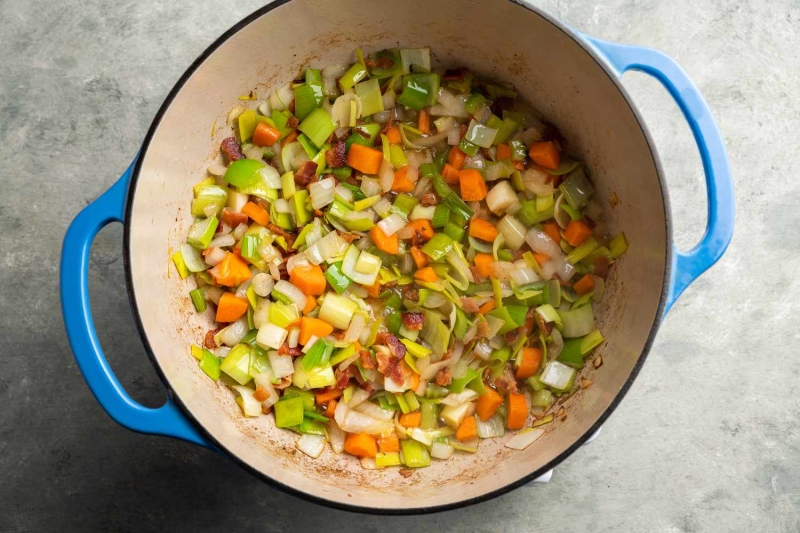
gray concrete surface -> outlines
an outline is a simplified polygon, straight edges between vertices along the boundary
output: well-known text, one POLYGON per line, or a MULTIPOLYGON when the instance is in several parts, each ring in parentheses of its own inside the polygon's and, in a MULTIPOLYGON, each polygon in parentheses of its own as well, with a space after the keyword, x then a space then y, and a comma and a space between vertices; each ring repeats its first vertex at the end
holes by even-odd
MULTIPOLYGON (((800 363, 797 356, 800 288, 797 271, 800 242, 800 184, 795 163, 800 114, 799 4, 795 1, 612 0, 608 2, 543 0, 536 3, 574 27, 602 38, 657 47, 678 60, 705 94, 726 138, 737 187, 737 233, 725 259, 687 291, 665 322, 648 361, 629 394, 596 442, 578 451, 557 470, 550 485, 525 487, 498 499, 463 510, 422 517, 369 517, 325 509, 277 492, 218 455, 181 442, 131 433, 112 422, 95 402, 72 360, 60 316, 57 281, 60 246, 65 228, 78 211, 109 187, 132 159, 159 104, 185 67, 220 33, 260 5, 260 0, 63 2, 1 0, 0 5, 0 221, 0 403, 0 531, 91 530, 136 531, 173 530, 294 531, 394 531, 578 531, 599 532, 800 531, 800 409, 796 392, 800 363)), ((93 245, 91 273, 92 302, 102 342, 121 381, 138 400, 155 407, 165 394, 139 343, 125 294, 120 226, 105 229, 93 245)), ((700 235, 706 214, 700 163, 688 129, 675 106, 654 81, 633 73, 624 78, 653 132, 668 175, 678 243, 688 247, 700 235)))

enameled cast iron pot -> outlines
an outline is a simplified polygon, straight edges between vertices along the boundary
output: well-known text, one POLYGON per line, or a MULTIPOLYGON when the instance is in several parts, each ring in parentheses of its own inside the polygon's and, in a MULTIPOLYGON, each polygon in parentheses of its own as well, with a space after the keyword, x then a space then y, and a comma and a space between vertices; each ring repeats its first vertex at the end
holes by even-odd
POLYGON ((62 258, 61 287, 64 319, 76 361, 98 401, 115 421, 135 431, 170 436, 217 449, 274 486, 326 505, 369 512, 410 513, 448 509, 491 498, 544 475, 595 434, 626 392, 648 353, 663 315, 687 286, 721 257, 732 235, 735 199, 724 144, 705 101, 683 71, 670 58, 650 49, 607 43, 573 31, 537 9, 505 0, 280 0, 257 11, 220 36, 186 71, 162 105, 134 162, 115 185, 78 215, 65 236, 62 258), (630 241, 629 250, 613 269, 598 314, 606 342, 599 350, 605 364, 589 373, 595 385, 574 395, 566 404, 570 417, 547 426, 547 433, 523 453, 504 448, 502 438, 482 442, 478 454, 460 454, 404 479, 396 470, 364 471, 355 459, 328 450, 316 461, 294 449, 295 434, 274 429, 272 418, 244 419, 231 391, 205 377, 189 353, 189 344, 200 343, 212 317, 194 313, 187 295, 191 284, 168 272, 169 255, 184 239, 192 218, 188 210, 194 184, 203 178, 229 128, 220 126, 213 138, 208 134, 213 123, 224 125, 228 111, 239 103, 237 97, 253 89, 261 100, 269 91, 295 78, 303 68, 352 61, 355 46, 369 50, 430 45, 439 65, 464 65, 481 74, 510 82, 570 140, 570 148, 588 163, 601 201, 607 207, 614 192, 620 203, 605 213, 612 235, 624 230, 630 241), (145 346, 171 397, 158 409, 143 408, 128 396, 115 377, 99 345, 90 312, 87 280, 91 242, 99 230, 112 221, 124 223, 124 258, 130 302, 145 346), (641 70, 657 78, 673 96, 692 128, 704 165, 708 195, 708 227, 700 243, 687 253, 673 249, 669 206, 663 172, 647 129, 619 79, 629 69, 641 70))

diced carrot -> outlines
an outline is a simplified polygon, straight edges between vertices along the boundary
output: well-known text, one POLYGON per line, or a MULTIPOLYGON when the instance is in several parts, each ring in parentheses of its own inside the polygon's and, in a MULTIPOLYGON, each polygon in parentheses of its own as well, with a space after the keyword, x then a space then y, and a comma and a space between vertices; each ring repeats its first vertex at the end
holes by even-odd
POLYGON ((524 379, 534 375, 539 368, 543 354, 541 349, 533 347, 524 347, 519 356, 518 365, 515 376, 518 379, 524 379))
POLYGON ((399 253, 399 237, 396 233, 390 236, 387 236, 380 227, 376 225, 370 231, 370 236, 375 244, 380 250, 393 255, 399 253))
MULTIPOLYGON (((408 379, 409 381, 408 390, 417 390, 420 384, 420 378, 418 374, 412 371, 408 379)), ((402 367, 410 369, 407 364, 403 360, 402 367)))
POLYGON ((303 310, 303 314, 308 314, 312 312, 317 306, 317 299, 312 295, 307 295, 307 300, 306 305, 303 310))
POLYGON ((427 110, 423 109, 419 112, 418 119, 418 129, 426 134, 430 134, 430 128, 431 118, 430 114, 427 110))
POLYGON ((476 421, 474 416, 467 416, 462 422, 459 426, 455 434, 456 438, 462 442, 474 439, 478 436, 477 430, 477 426, 476 421))
POLYGON ((451 185, 455 185, 459 184, 459 171, 453 166, 449 163, 446 163, 443 168, 442 175, 447 183, 451 185))
POLYGON ((335 414, 336 407, 338 403, 336 400, 330 400, 327 404, 326 408, 323 414, 325 416, 329 418, 333 418, 335 414))
POLYGON ((374 458, 377 452, 377 443, 374 437, 365 433, 361 433, 357 434, 348 434, 345 440, 344 451, 352 455, 359 457, 372 457, 374 458))
POLYGON ((457 170, 462 169, 466 158, 466 154, 457 147, 459 146, 453 146, 449 152, 448 157, 448 163, 453 166, 457 170))
POLYGON ((588 239, 591 235, 592 231, 590 227, 585 223, 579 220, 571 220, 565 230, 565 238, 571 246, 578 246, 588 239))
POLYGON ((321 405, 341 397, 343 393, 342 389, 331 389, 316 393, 315 398, 317 405, 321 405))
POLYGON ((366 174, 376 175, 379 171, 383 160, 383 155, 382 151, 359 144, 352 144, 347 155, 347 165, 366 174))
POLYGON ((511 155, 511 150, 509 145, 505 144, 498 144, 497 147, 496 157, 497 161, 501 161, 505 159, 510 159, 511 155))
POLYGON ((397 145, 402 143, 402 139, 400 131, 398 126, 392 126, 387 132, 386 134, 389 144, 393 145, 397 145))
POLYGON ((230 287, 237 287, 243 282, 249 279, 252 274, 246 262, 234 253, 228 253, 223 260, 209 271, 217 284, 230 287))
POLYGON ((542 224, 542 228, 545 234, 556 243, 560 243, 561 239, 560 230, 558 224, 554 222, 546 222, 542 224))
POLYGON ((545 254, 538 252, 533 252, 533 255, 536 262, 540 265, 549 260, 549 256, 545 254))
POLYGON ((226 322, 224 323, 234 322, 240 318, 247 310, 249 303, 247 299, 237 297, 232 293, 224 292, 221 297, 217 306, 216 319, 219 322, 226 322))
POLYGON ((480 172, 476 169, 465 169, 459 171, 459 181, 462 199, 465 201, 481 201, 485 199, 487 195, 487 187, 484 179, 480 172))
POLYGON ((419 280, 432 283, 438 281, 439 278, 435 271, 430 267, 426 267, 419 269, 415 272, 414 277, 419 280))
POLYGON ((325 291, 327 282, 323 272, 319 265, 301 265, 294 268, 290 275, 290 283, 296 286, 307 296, 311 295, 316 296, 322 295, 325 291))
POLYGON ((334 328, 326 322, 317 318, 309 317, 302 317, 300 320, 300 330, 299 343, 305 346, 312 337, 314 336, 321 338, 331 334, 334 328))
POLYGON ((479 397, 476 403, 476 413, 483 422, 487 421, 492 417, 503 402, 503 397, 493 389, 489 387, 486 387, 486 393, 479 397))
POLYGON ((493 266, 494 262, 494 258, 492 254, 484 253, 477 253, 474 258, 474 262, 479 274, 484 277, 488 277, 494 274, 493 266))
POLYGON ((281 133, 278 129, 269 125, 264 122, 259 122, 256 126, 252 139, 253 143, 258 146, 272 146, 280 139, 281 133))
POLYGON ((414 230, 414 234, 412 241, 414 245, 419 245, 420 241, 426 242, 434 237, 434 230, 429 220, 425 219, 417 219, 409 222, 406 227, 414 230))
POLYGON ((428 256, 423 252, 422 252, 420 248, 416 246, 411 246, 410 251, 412 256, 418 269, 420 269, 424 267, 428 264, 429 260, 428 256))
POLYGON ((583 295, 588 293, 594 289, 595 283, 592 275, 586 274, 577 282, 573 285, 573 289, 580 295, 583 295))
POLYGON ((400 448, 399 440, 397 436, 393 434, 385 437, 381 437, 378 442, 381 453, 386 453, 399 452, 400 448))
POLYGON ((365 290, 366 289, 369 296, 373 298, 377 298, 380 294, 380 288, 381 286, 379 278, 373 285, 369 286, 365 286, 365 290))
POLYGON ((481 306, 480 305, 479 312, 481 314, 486 314, 495 309, 496 305, 496 303, 494 299, 488 301, 481 306))
POLYGON ((555 144, 551 141, 533 143, 529 151, 529 155, 535 163, 547 169, 553 170, 557 169, 560 163, 560 156, 555 144))
POLYGON ((524 171, 525 169, 525 162, 524 160, 522 161, 512 161, 512 163, 517 170, 524 171))
POLYGON ((266 227, 269 223, 270 218, 268 212, 256 204, 252 202, 247 202, 242 209, 242 213, 247 215, 254 221, 262 226, 266 227))
POLYGON ((287 145, 297 140, 297 139, 299 135, 298 130, 292 130, 281 142, 281 147, 285 147, 287 145))
POLYGON ((506 427, 513 430, 522 429, 525 425, 528 415, 527 403, 523 394, 511 393, 508 396, 507 422, 506 427))
POLYGON ((415 427, 419 427, 421 423, 421 412, 419 411, 403 414, 399 418, 399 424, 404 427, 408 428, 415 427))
POLYGON ((477 218, 473 218, 469 224, 469 235, 476 238, 489 242, 494 242, 498 235, 498 230, 494 225, 485 219, 477 218))
POLYGON ((396 192, 412 192, 416 185, 408 179, 408 164, 395 171, 394 178, 392 186, 392 190, 396 192))

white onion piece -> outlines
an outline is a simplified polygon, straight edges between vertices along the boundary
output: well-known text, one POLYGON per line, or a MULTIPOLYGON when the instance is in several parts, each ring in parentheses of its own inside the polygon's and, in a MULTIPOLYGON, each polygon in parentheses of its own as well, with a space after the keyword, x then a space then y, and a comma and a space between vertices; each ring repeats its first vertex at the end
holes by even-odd
POLYGON ((268 266, 270 273, 274 280, 279 280, 281 276, 280 271, 278 265, 274 263, 270 263, 268 266))
POLYGON ((266 298, 271 292, 274 286, 274 282, 270 276, 264 273, 257 273, 252 279, 252 285, 255 293, 259 296, 266 298))
POLYGON ((551 280, 556 271, 556 263, 552 260, 547 260, 540 266, 544 280, 551 280))
POLYGON ((518 201, 517 195, 507 180, 503 180, 496 184, 486 196, 486 204, 493 213, 497 215, 503 214, 510 205, 518 201))
POLYGON ((226 251, 218 247, 212 247, 214 248, 209 248, 209 250, 205 257, 205 262, 211 266, 215 266, 224 260, 227 254, 226 251))
POLYGON ((250 329, 246 316, 243 316, 242 318, 224 328, 219 332, 218 336, 219 340, 218 344, 224 344, 232 347, 239 343, 243 339, 250 329))
POLYGON ((330 421, 327 426, 331 447, 336 454, 341 454, 344 449, 344 443, 346 438, 346 434, 341 429, 335 421, 330 421))
POLYGON ((486 421, 482 421, 479 417, 476 420, 478 436, 483 439, 501 437, 505 435, 505 429, 502 416, 496 415, 486 421))
POLYGON ((300 332, 299 328, 293 328, 289 333, 287 340, 288 346, 291 348, 296 348, 299 344, 299 338, 300 332))
POLYGON ((355 103, 356 107, 356 118, 360 118, 362 113, 362 104, 360 98, 354 94, 344 94, 338 97, 334 103, 332 110, 332 116, 340 128, 351 127, 351 103, 355 103))
POLYGON ((507 281, 511 279, 511 274, 516 268, 513 263, 508 262, 504 261, 496 261, 491 266, 492 270, 496 278, 501 281, 507 281))
MULTIPOLYGON (((255 327, 259 329, 268 322, 269 308, 271 306, 271 302, 266 299, 260 299, 257 304, 256 308, 253 314, 253 322, 255 327)), ((296 329, 292 331, 299 331, 299 329, 296 329)))
POLYGON ((430 147, 445 141, 449 138, 449 131, 443 131, 436 134, 416 139, 410 142, 416 146, 423 147, 430 147))
POLYGON ((275 168, 270 165, 265 165, 262 169, 258 170, 263 182, 273 189, 282 189, 282 184, 279 172, 275 168))
POLYGON ((207 168, 208 173, 213 176, 222 177, 227 171, 227 167, 219 163, 215 162, 207 168))
POLYGON ((473 115, 476 121, 481 122, 479 123, 485 124, 489 120, 492 115, 491 109, 489 105, 484 105, 481 109, 477 110, 475 114, 473 115))
POLYGON ((247 291, 252 283, 252 277, 238 286, 235 292, 235 297, 246 299, 247 291))
POLYGON ((548 360, 552 361, 557 359, 561 353, 564 347, 564 343, 563 338, 561 334, 557 328, 553 328, 551 332, 552 341, 547 350, 548 360))
POLYGON ((335 78, 323 78, 323 94, 328 97, 334 97, 339 95, 339 89, 338 84, 335 78))
POLYGON ((349 203, 353 203, 353 192, 349 189, 345 187, 338 183, 335 188, 335 195, 349 203))
POLYGON ((248 229, 248 225, 245 223, 241 223, 243 224, 240 224, 235 228, 233 232, 233 236, 235 240, 240 240, 248 229))
POLYGON ((307 258, 302 254, 295 254, 288 259, 286 263, 287 271, 288 274, 291 274, 296 267, 300 267, 307 266, 310 264, 307 258))
POLYGON ((360 404, 368 400, 370 396, 370 393, 360 388, 356 388, 354 391, 350 401, 347 405, 352 408, 354 408, 360 404))
POLYGON ((265 372, 254 375, 254 381, 257 387, 264 389, 269 395, 267 399, 261 402, 262 407, 268 408, 275 404, 279 400, 279 396, 273 386, 270 380, 270 373, 265 372))
POLYGON ((212 286, 207 286, 202 289, 206 298, 214 303, 214 304, 218 304, 221 297, 223 293, 222 289, 212 286))
POLYGON ((264 149, 256 145, 250 145, 242 150, 243 155, 250 160, 261 161, 263 162, 264 149))
POLYGON ((478 393, 471 389, 466 389, 460 393, 452 393, 442 399, 440 403, 444 405, 455 406, 471 401, 478 397, 478 393))
POLYGON ((523 176, 523 182, 527 190, 541 196, 551 195, 554 191, 551 179, 551 183, 546 182, 549 176, 547 173, 532 167, 526 170, 523 176))
POLYGON ((526 240, 533 251, 544 254, 551 258, 560 257, 563 253, 558 243, 554 241, 542 230, 534 227, 530 229, 526 235, 526 240))
POLYGON ((592 274, 592 278, 595 284, 594 289, 594 293, 592 299, 596 302, 600 302, 604 294, 605 290, 605 281, 600 277, 596 275, 592 274))
POLYGON ((230 111, 227 117, 227 122, 232 125, 238 118, 246 109, 245 107, 237 105, 230 111))
POLYGON ((512 437, 505 445, 506 447, 520 451, 525 449, 532 444, 546 432, 541 428, 525 428, 512 437))
POLYGON ((257 417, 262 414, 261 405, 254 397, 255 391, 251 388, 238 385, 233 385, 232 388, 237 392, 238 392, 242 400, 241 405, 243 412, 246 417, 257 417))
POLYGON ((258 111, 263 115, 269 117, 272 113, 271 107, 268 100, 265 101, 258 105, 258 111))
POLYGON ((326 441, 325 437, 321 435, 303 434, 298 440, 296 444, 297 449, 309 456, 315 459, 319 457, 325 449, 326 441))
POLYGON ((224 359, 229 354, 232 349, 231 347, 225 346, 218 346, 214 351, 214 355, 219 358, 223 358, 224 359))
POLYGON ((562 258, 556 261, 556 272, 562 281, 569 281, 576 271, 575 267, 570 263, 566 261, 562 258))
POLYGON ((457 127, 448 131, 447 143, 451 146, 457 146, 460 142, 460 131, 457 127))
POLYGON ((567 212, 562 208, 562 205, 565 200, 565 196, 562 194, 555 200, 554 211, 554 217, 559 226, 565 230, 571 220, 571 218, 567 212))
POLYGON ((332 64, 334 65, 329 65, 323 68, 321 75, 323 79, 332 79, 336 80, 345 74, 349 70, 350 66, 349 64, 332 64))
POLYGON ((218 235, 225 235, 230 234, 233 230, 234 229, 223 222, 221 222, 218 228, 218 235))
POLYGON ((431 448, 430 455, 431 457, 442 460, 447 460, 451 458, 455 452, 455 448, 451 445, 444 443, 438 442, 434 442, 431 448))
POLYGON ((426 207, 421 204, 417 204, 413 209, 409 216, 409 220, 421 220, 419 219, 431 220, 433 217, 436 210, 436 205, 426 207))
POLYGON ((539 277, 534 270, 528 267, 519 268, 511 272, 511 279, 519 286, 523 286, 534 282, 539 281, 539 277))
POLYGON ((526 229, 524 225, 521 222, 511 215, 507 215, 497 224, 497 228, 503 235, 505 243, 510 249, 516 251, 525 243, 526 229))
POLYGON ((386 198, 382 198, 372 207, 378 215, 382 217, 387 216, 390 212, 392 208, 392 204, 386 198))
POLYGON ((385 192, 389 192, 391 190, 394 180, 394 171, 391 164, 384 159, 381 165, 378 176, 379 176, 379 182, 384 193, 385 192))
POLYGON ((282 198, 278 198, 280 199, 274 200, 275 210, 279 213, 291 213, 290 205, 288 201, 282 198))
POLYGON ((519 138, 528 146, 535 142, 541 141, 542 137, 541 132, 534 127, 530 127, 519 134, 519 138))
POLYGON ((311 204, 313 209, 318 210, 332 203, 335 196, 335 187, 333 179, 329 178, 326 178, 319 181, 311 183, 308 188, 310 196, 311 204))
POLYGON ((356 406, 350 405, 350 407, 356 411, 367 415, 378 420, 390 420, 394 417, 395 410, 385 410, 373 403, 368 401, 365 401, 356 406))
POLYGON ((234 245, 236 241, 233 235, 228 234, 222 235, 215 238, 209 243, 209 248, 220 247, 218 248, 226 247, 230 247, 234 245))
MULTIPOLYGON (((389 90, 385 92, 382 96, 383 106, 385 110, 390 110, 396 107, 396 100, 394 91, 389 90)), ((373 119, 375 116, 373 114, 373 119)))
POLYGON ((361 180, 361 190, 365 196, 369 197, 377 195, 383 193, 382 188, 380 184, 377 179, 364 176, 361 180))
POLYGON ((343 338, 343 342, 352 343, 359 339, 366 323, 366 318, 364 314, 360 313, 355 313, 343 338))
POLYGON ((377 123, 382 125, 388 123, 392 115, 392 111, 387 109, 383 110, 385 111, 380 111, 372 115, 373 120, 377 123))
POLYGON ((273 372, 277 378, 281 378, 289 376, 294 373, 293 357, 289 355, 278 355, 277 351, 269 351, 268 355, 273 372))
POLYGON ((290 299, 297 307, 300 310, 304 309, 307 302, 308 298, 298 287, 285 280, 280 280, 274 285, 273 291, 277 291, 290 299))
POLYGON ((294 93, 291 82, 281 87, 270 96, 269 103, 273 110, 278 111, 282 111, 288 108, 288 107, 294 99, 294 93))

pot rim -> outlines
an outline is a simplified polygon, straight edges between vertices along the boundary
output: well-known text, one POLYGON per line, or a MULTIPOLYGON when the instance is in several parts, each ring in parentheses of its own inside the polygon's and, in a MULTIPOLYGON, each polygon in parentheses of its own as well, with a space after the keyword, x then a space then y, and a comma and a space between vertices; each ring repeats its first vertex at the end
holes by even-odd
POLYGON ((130 244, 131 212, 141 166, 150 143, 164 115, 183 86, 210 55, 235 34, 255 20, 292 0, 275 0, 243 18, 212 42, 183 73, 168 94, 155 116, 144 139, 129 182, 125 203, 123 249, 126 289, 134 320, 148 357, 169 394, 184 414, 209 442, 231 460, 272 487, 316 504, 351 512, 386 515, 403 515, 426 514, 458 509, 496 498, 532 481, 554 468, 570 456, 598 431, 624 398, 641 369, 650 351, 663 318, 671 280, 673 241, 670 203, 663 169, 651 135, 641 115, 620 79, 601 55, 573 30, 541 9, 522 0, 506 0, 541 17, 563 33, 584 50, 606 74, 622 96, 635 117, 644 136, 656 167, 665 215, 666 245, 664 278, 656 316, 640 355, 629 376, 612 401, 591 427, 565 450, 547 464, 519 479, 493 491, 471 498, 447 504, 424 507, 392 508, 370 507, 339 502, 316 496, 285 484, 259 471, 232 453, 197 420, 175 392, 156 359, 141 320, 133 285, 130 257, 130 244))

